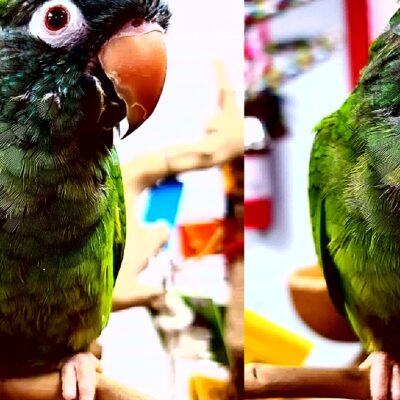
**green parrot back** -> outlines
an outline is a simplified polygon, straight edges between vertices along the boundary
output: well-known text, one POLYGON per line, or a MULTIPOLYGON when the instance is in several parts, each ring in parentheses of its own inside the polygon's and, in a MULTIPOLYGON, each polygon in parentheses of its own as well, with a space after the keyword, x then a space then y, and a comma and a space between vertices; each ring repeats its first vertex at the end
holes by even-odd
POLYGON ((400 36, 400 13, 392 18, 389 28, 372 44, 369 63, 363 71, 357 87, 338 111, 327 117, 318 125, 310 160, 309 195, 313 234, 319 261, 323 268, 330 295, 338 310, 348 319, 367 351, 384 350, 400 361, 400 248, 400 36))

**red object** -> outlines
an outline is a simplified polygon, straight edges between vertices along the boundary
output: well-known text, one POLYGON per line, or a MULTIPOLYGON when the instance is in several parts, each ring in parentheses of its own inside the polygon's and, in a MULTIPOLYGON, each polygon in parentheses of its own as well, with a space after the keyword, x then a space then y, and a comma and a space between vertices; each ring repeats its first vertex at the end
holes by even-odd
POLYGON ((179 229, 181 241, 181 249, 182 253, 185 258, 203 256, 211 254, 219 254, 223 252, 223 244, 224 232, 223 221, 219 220, 214 220, 209 222, 180 225, 179 229))
POLYGON ((270 151, 264 149, 262 150, 245 152, 245 174, 244 197, 244 226, 248 229, 264 230, 269 229, 272 223, 273 205, 273 188, 270 161, 270 151))
POLYGON ((226 245, 224 253, 227 261, 229 265, 239 257, 243 257, 244 253, 244 240, 245 239, 241 238, 233 242, 226 245))
POLYGON ((223 252, 229 265, 233 262, 238 258, 243 257, 244 253, 244 239, 243 226, 239 225, 238 221, 234 218, 226 218, 224 221, 224 241, 223 252))
POLYGON ((368 0, 345 0, 348 46, 350 65, 350 79, 351 87, 354 88, 358 82, 361 69, 367 64, 370 39, 368 11, 368 0))
POLYGON ((245 201, 245 205, 244 224, 246 228, 251 229, 264 230, 270 227, 272 223, 272 199, 266 198, 262 198, 264 199, 248 200, 245 201))
POLYGON ((233 260, 241 254, 243 254, 243 236, 242 229, 238 231, 237 221, 233 219, 226 219, 222 220, 216 219, 208 222, 187 224, 178 226, 181 242, 181 247, 182 253, 185 258, 194 257, 198 257, 213 254, 225 254, 228 260, 233 260))

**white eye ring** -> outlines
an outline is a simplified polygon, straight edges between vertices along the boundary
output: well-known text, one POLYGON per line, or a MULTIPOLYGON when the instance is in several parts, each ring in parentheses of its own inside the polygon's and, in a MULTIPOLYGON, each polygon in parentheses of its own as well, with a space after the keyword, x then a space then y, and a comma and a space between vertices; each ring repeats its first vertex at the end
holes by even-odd
POLYGON ((31 35, 39 38, 48 44, 53 47, 70 47, 81 37, 86 33, 87 29, 86 21, 78 7, 71 0, 50 0, 41 5, 33 14, 28 26, 28 30, 31 35), (68 20, 66 25, 57 30, 48 29, 46 22, 47 14, 51 9, 57 7, 64 9, 67 13, 68 20))

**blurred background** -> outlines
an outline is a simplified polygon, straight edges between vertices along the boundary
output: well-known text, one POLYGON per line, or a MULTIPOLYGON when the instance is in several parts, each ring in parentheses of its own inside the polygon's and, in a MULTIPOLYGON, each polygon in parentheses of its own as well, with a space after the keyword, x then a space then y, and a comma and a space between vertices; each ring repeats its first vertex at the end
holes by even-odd
POLYGON ((245 1, 245 48, 246 114, 245 135, 245 295, 246 317, 246 361, 259 361, 281 364, 302 364, 332 367, 344 366, 353 361, 360 351, 359 343, 347 336, 346 341, 332 340, 310 328, 295 310, 293 298, 310 314, 321 314, 320 320, 324 319, 325 305, 318 297, 304 297, 301 292, 295 299, 291 294, 289 282, 294 282, 298 291, 313 285, 317 293, 322 280, 312 280, 315 270, 299 273, 303 268, 316 266, 317 262, 309 220, 307 187, 308 183, 308 162, 313 139, 313 128, 321 119, 337 109, 347 97, 357 81, 360 68, 366 63, 368 45, 385 27, 398 5, 396 0, 349 0, 257 1, 245 1), (271 345, 260 346, 260 334, 266 344, 270 341, 271 345))
MULTIPOLYGON (((221 381, 227 381, 229 373, 229 362, 223 336, 219 336, 224 327, 225 310, 229 300, 229 264, 225 252, 227 232, 233 232, 230 243, 235 244, 236 237, 242 230, 226 228, 232 218, 231 195, 225 170, 227 165, 213 159, 222 151, 212 140, 208 140, 210 121, 221 109, 220 98, 221 87, 225 86, 242 113, 243 95, 243 12, 244 6, 242 0, 204 0, 197 2, 182 0, 169 0, 172 16, 167 36, 168 71, 163 93, 152 117, 130 137, 116 143, 121 163, 129 166, 129 173, 138 186, 137 191, 127 198, 127 206, 132 208, 139 227, 127 257, 127 265, 138 270, 149 260, 148 268, 138 275, 131 289, 131 273, 126 284, 128 296, 138 296, 137 307, 132 307, 112 313, 109 324, 99 340, 102 350, 102 363, 105 374, 156 399, 202 399, 208 391, 220 392, 221 381), (162 237, 150 228, 161 220, 169 229, 169 241, 162 246, 162 237), (192 379, 198 375, 218 380, 210 383, 192 379), (203 148, 210 165, 207 169, 202 166, 203 148)), ((229 147, 233 154, 222 154, 221 160, 228 160, 238 151, 229 147)), ((242 147, 243 137, 233 139, 242 147)), ((219 135, 219 128, 213 129, 214 134, 219 135)))

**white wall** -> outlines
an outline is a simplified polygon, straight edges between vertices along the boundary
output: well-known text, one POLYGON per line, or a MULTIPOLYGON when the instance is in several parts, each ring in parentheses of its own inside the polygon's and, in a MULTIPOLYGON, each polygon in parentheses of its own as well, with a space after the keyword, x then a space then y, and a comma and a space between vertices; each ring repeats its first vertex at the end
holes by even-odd
MULTIPOLYGON (((159 103, 153 115, 133 135, 116 144, 122 162, 137 154, 158 150, 168 145, 186 142, 192 142, 203 135, 207 119, 216 111, 218 94, 213 66, 214 60, 218 59, 224 62, 238 96, 238 101, 242 101, 243 71, 243 0, 170 0, 173 13, 170 29, 167 36, 168 62, 168 72, 165 87, 159 103)), ((140 390, 161 400, 171 399, 171 364, 162 348, 147 311, 143 309, 132 309, 112 315, 108 326, 101 337, 104 347, 103 362, 105 374, 140 390)), ((180 222, 211 218, 222 214, 224 209, 222 179, 215 170, 186 174, 181 213, 178 217, 180 222)), ((186 387, 182 388, 176 400, 186 400, 188 393, 186 387)))
POLYGON ((390 18, 395 12, 399 8, 399 4, 397 0, 369 0, 370 22, 370 34, 372 39, 377 37, 384 29, 387 25, 390 18))

